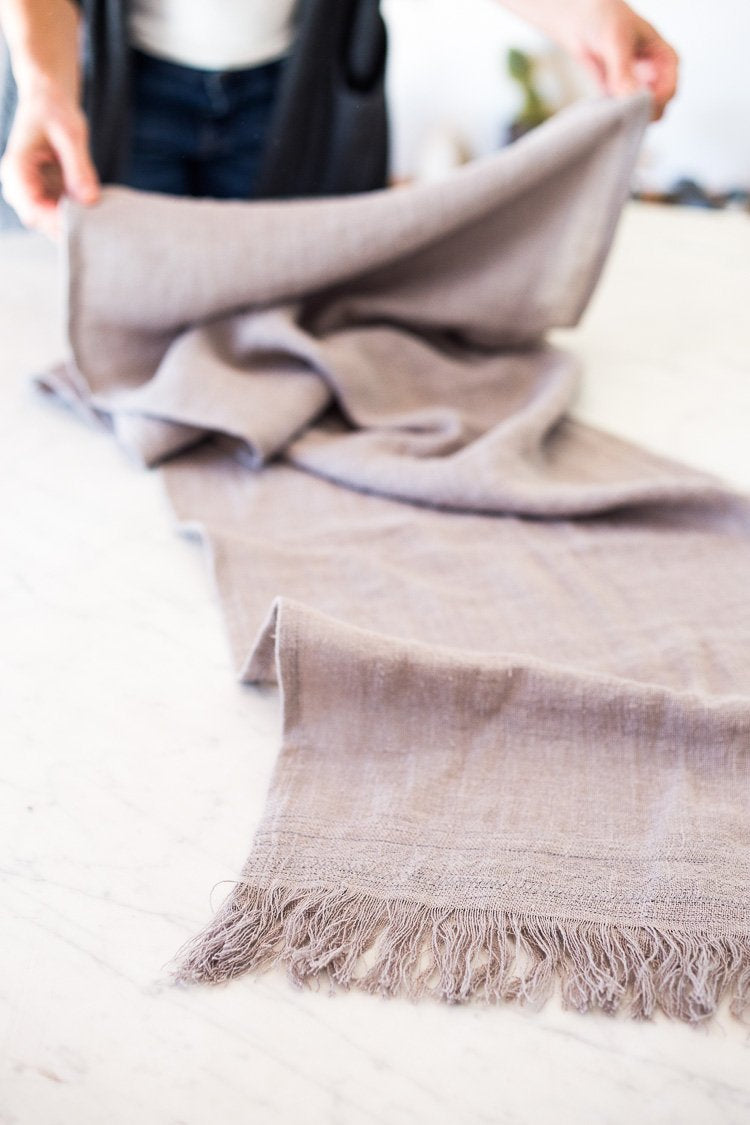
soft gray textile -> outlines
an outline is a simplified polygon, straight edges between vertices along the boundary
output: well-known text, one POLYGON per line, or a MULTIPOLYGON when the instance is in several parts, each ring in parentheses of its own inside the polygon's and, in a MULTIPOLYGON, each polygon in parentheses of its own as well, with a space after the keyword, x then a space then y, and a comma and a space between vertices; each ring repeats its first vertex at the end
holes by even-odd
POLYGON ((444 997, 541 1000, 558 981, 566 1004, 702 1020, 727 996, 738 1016, 750 1003, 750 605, 750 508, 718 483, 565 417, 576 382, 575 361, 543 342, 547 327, 577 322, 603 265, 649 111, 646 97, 577 105, 507 151, 476 161, 442 181, 333 200, 239 203, 174 200, 111 188, 96 209, 68 211, 68 294, 72 360, 41 380, 50 390, 107 424, 139 463, 160 463, 178 519, 208 542, 239 677, 281 684, 285 734, 266 809, 242 877, 216 917, 180 956, 183 977, 213 981, 280 961, 299 982, 322 973, 343 985, 444 997))

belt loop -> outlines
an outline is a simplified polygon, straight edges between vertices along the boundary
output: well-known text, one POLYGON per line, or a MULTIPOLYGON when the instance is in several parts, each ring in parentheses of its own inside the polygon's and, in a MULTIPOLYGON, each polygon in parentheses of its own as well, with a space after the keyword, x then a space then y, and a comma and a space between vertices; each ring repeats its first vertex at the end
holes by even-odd
POLYGON ((227 93, 225 87, 225 76, 226 72, 216 71, 212 71, 205 75, 204 82, 205 89, 211 104, 212 111, 217 114, 223 114, 227 112, 229 108, 227 93))

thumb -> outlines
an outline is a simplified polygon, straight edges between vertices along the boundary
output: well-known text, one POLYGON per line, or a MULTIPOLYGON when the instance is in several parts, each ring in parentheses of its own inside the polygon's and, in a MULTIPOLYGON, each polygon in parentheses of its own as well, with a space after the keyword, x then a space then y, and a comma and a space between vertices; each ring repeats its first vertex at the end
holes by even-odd
POLYGON ((77 201, 83 204, 95 203, 99 197, 99 180, 88 150, 86 127, 77 124, 73 126, 58 125, 50 127, 49 138, 55 150, 60 163, 65 191, 77 201))

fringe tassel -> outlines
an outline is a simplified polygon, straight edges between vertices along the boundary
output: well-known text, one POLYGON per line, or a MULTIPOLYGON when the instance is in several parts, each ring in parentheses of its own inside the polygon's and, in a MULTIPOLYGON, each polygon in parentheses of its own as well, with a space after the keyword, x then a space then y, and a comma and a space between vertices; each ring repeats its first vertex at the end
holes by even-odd
POLYGON ((673 1018, 696 1024, 710 1017, 725 997, 731 997, 730 1012, 740 1020, 750 1011, 750 937, 735 938, 668 932, 652 927, 627 927, 587 922, 559 921, 488 909, 440 908, 403 900, 391 901, 360 893, 315 889, 261 888, 239 882, 209 926, 176 954, 175 980, 216 983, 282 963, 297 986, 323 976, 342 988, 355 987, 387 996, 398 994, 416 998, 428 995, 453 1003, 479 998, 489 1002, 512 1001, 541 1007, 560 982, 564 1007, 583 1012, 597 1008, 610 1013, 624 1007, 633 1018, 650 1018, 658 1008, 673 1018))

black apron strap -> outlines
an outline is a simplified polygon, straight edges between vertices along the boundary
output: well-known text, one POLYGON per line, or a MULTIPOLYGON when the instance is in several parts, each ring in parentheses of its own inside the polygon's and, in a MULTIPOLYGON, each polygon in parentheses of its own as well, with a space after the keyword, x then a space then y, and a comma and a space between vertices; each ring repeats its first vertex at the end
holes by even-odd
POLYGON ((297 7, 295 40, 286 61, 256 191, 259 196, 270 198, 339 194, 373 190, 386 186, 388 173, 389 136, 385 89, 385 72, 387 48, 386 28, 376 0, 300 0, 297 7))

